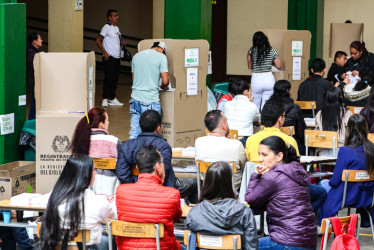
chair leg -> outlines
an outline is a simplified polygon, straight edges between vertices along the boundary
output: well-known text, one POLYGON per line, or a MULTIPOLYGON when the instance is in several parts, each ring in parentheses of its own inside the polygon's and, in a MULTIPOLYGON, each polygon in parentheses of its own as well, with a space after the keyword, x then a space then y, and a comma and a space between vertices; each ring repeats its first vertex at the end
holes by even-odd
POLYGON ((264 227, 265 215, 263 210, 260 216, 260 228, 261 234, 260 232, 260 237, 264 237, 265 233, 264 231, 264 227))
POLYGON ((350 214, 350 208, 351 210, 350 206, 347 211, 348 212, 347 215, 348 217, 350 214))
POLYGON ((112 221, 108 221, 107 231, 108 235, 109 245, 109 250, 113 250, 112 239, 113 235, 112 237, 112 228, 111 224, 112 226, 112 221))
POLYGON ((370 212, 370 210, 366 208, 364 208, 364 209, 368 215, 369 217, 372 234, 373 242, 374 244, 374 228, 372 218, 370 212))
POLYGON ((322 250, 326 250, 327 246, 328 235, 330 224, 330 220, 327 219, 326 222, 325 230, 324 235, 324 241, 322 242, 323 246, 322 250))

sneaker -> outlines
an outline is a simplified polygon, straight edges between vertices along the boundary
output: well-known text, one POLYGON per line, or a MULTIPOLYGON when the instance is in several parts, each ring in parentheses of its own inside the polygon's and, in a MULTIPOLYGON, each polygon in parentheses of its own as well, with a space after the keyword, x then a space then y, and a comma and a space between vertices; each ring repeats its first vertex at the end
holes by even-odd
POLYGON ((108 99, 103 99, 102 103, 102 107, 108 107, 108 99))
POLYGON ((119 102, 117 98, 112 99, 114 100, 109 100, 108 104, 110 105, 108 106, 123 106, 123 103, 119 102))

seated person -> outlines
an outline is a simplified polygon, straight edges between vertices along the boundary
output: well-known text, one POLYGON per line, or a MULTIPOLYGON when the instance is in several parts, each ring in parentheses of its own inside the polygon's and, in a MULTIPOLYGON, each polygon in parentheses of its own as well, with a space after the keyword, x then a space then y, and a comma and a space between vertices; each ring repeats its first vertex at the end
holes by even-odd
POLYGON ((136 163, 136 158, 135 160, 136 153, 142 146, 153 145, 159 150, 164 160, 165 170, 165 179, 162 185, 177 188, 181 193, 181 197, 188 197, 189 202, 193 203, 197 203, 197 187, 196 178, 176 178, 171 164, 172 150, 169 144, 161 135, 162 127, 162 117, 156 110, 147 110, 141 114, 139 121, 140 127, 142 131, 136 139, 131 139, 123 143, 119 151, 116 168, 116 172, 119 180, 123 183, 135 183, 139 178, 131 173, 131 169, 136 163))
POLYGON ((241 183, 242 171, 244 167, 247 160, 245 154, 245 150, 242 144, 239 140, 229 139, 229 127, 227 121, 227 119, 220 110, 212 110, 207 113, 204 119, 205 126, 209 130, 209 134, 210 135, 198 138, 195 142, 195 159, 206 162, 226 161, 227 162, 236 162, 236 172, 233 176, 233 181, 235 190, 239 189, 241 183))
POLYGON ((345 73, 345 71, 344 66, 347 61, 347 55, 345 52, 341 51, 336 51, 334 58, 334 63, 332 63, 328 72, 327 76, 327 80, 331 82, 335 85, 335 83, 343 81, 345 78, 343 74, 345 73))
MULTIPOLYGON (((327 193, 327 198, 321 207, 319 218, 319 223, 324 218, 335 216, 338 212, 342 204, 342 200, 344 188, 344 182, 341 180, 343 169, 356 170, 367 170, 370 175, 374 170, 374 158, 373 154, 374 150, 374 144, 367 139, 368 132, 368 128, 364 117, 360 115, 356 114, 350 117, 348 121, 347 134, 346 142, 344 147, 340 148, 332 178, 329 180, 324 180, 322 186, 326 188, 327 193)), ((354 207, 370 207, 372 200, 373 188, 374 182, 358 182, 356 183, 349 183, 346 198, 346 205, 354 207)), ((364 211, 360 214, 367 215, 364 211)))
MULTIPOLYGON (((16 242, 18 245, 21 250, 34 250, 34 248, 30 242, 29 241, 29 237, 26 228, 14 227, 5 227, 1 226, 0 229, 0 238, 1 240, 0 245, 0 249, 6 250, 10 250, 17 249, 16 246, 16 242)), ((12 219, 16 218, 16 211, 12 210, 11 213, 11 217, 12 219)), ((0 210, 0 221, 3 221, 3 216, 2 214, 3 210, 0 210)))
POLYGON ((252 211, 250 208, 236 200, 232 187, 232 171, 230 165, 225 162, 222 161, 213 163, 208 169, 201 192, 200 202, 191 209, 186 219, 185 224, 186 228, 194 232, 198 232, 203 234, 214 235, 241 234, 242 249, 247 250, 258 249, 258 244, 256 227, 252 211))
POLYGON ((105 224, 107 219, 114 219, 116 216, 114 202, 110 203, 106 197, 102 195, 97 195, 88 187, 92 186, 95 180, 96 171, 94 167, 92 158, 86 155, 72 155, 67 161, 65 166, 53 189, 49 199, 47 208, 45 212, 40 232, 41 249, 54 249, 63 242, 73 239, 77 234, 78 230, 83 229, 90 230, 90 240, 87 245, 94 245, 100 249, 106 249, 108 246, 108 238, 102 235, 103 228, 101 224, 105 224))
MULTIPOLYGON (((315 121, 316 126, 316 130, 334 131, 338 131, 338 136, 337 140, 338 148, 342 147, 344 144, 345 136, 345 132, 348 120, 352 114, 352 112, 346 109, 343 105, 342 93, 340 88, 334 87, 326 91, 325 100, 325 104, 319 112, 317 113, 315 121)), ((332 149, 324 149, 319 151, 319 155, 328 156, 332 156, 332 149)))
POLYGON ((258 151, 260 164, 257 167, 257 172, 252 174, 245 197, 245 199, 253 210, 258 211, 266 210, 267 214, 266 218, 270 233, 270 237, 259 238, 259 249, 316 249, 317 241, 317 231, 314 214, 310 201, 310 197, 308 189, 310 182, 308 174, 302 165, 297 162, 297 157, 295 149, 291 146, 288 148, 284 140, 277 136, 271 136, 261 140, 258 151))
POLYGON ((222 98, 221 96, 217 102, 216 110, 220 110, 223 111, 225 104, 230 101, 234 98, 236 94, 232 87, 233 83, 234 82, 236 78, 230 78, 228 82, 228 91, 229 93, 222 96, 222 98))
MULTIPOLYGON (((181 245, 176 239, 174 233, 174 227, 173 223, 179 220, 182 214, 179 191, 171 187, 166 187, 162 185, 165 178, 165 170, 162 156, 155 146, 149 145, 140 148, 136 154, 136 165, 140 173, 138 182, 129 184, 122 184, 117 188, 116 195, 116 200, 118 215, 118 219, 122 221, 142 223, 164 223, 164 237, 160 239, 161 249, 171 249, 169 250, 181 249, 181 245)), ((156 239, 143 238, 117 237, 117 245, 119 250, 126 249, 156 249, 156 239)))
MULTIPOLYGON (((325 94, 328 89, 332 87, 331 83, 325 79, 323 77, 325 73, 326 69, 325 60, 318 58, 313 60, 311 67, 311 71, 313 75, 300 84, 298 91, 298 96, 297 101, 316 101, 316 113, 324 106, 324 100, 325 94)), ((302 110, 304 117, 312 117, 312 110, 302 110)))
POLYGON ((253 98, 251 94, 251 86, 247 81, 236 78, 235 79, 232 86, 232 88, 236 94, 236 95, 232 101, 226 103, 223 112, 227 119, 228 124, 230 128, 234 130, 238 130, 238 136, 243 137, 241 140, 244 146, 247 138, 253 134, 253 122, 259 121, 260 117, 260 113, 256 104, 255 104, 249 99, 253 98))
MULTIPOLYGON (((93 158, 118 158, 118 150, 121 145, 120 139, 108 133, 109 123, 109 118, 107 113, 103 108, 97 107, 91 109, 78 123, 75 129, 72 142, 70 147, 73 154, 85 154, 90 156, 93 158)), ((95 182, 91 189, 97 194, 104 194, 110 196, 114 195, 116 189, 119 184, 119 181, 114 170, 97 169, 97 174, 95 178, 95 182)))
POLYGON ((362 106, 360 107, 366 106, 366 105, 368 101, 372 86, 373 86, 374 82, 374 77, 373 73, 367 73, 363 72, 361 76, 361 80, 359 81, 355 84, 351 84, 345 85, 343 89, 344 93, 344 101, 345 105, 350 106, 362 106))
POLYGON ((284 105, 285 111, 285 120, 283 126, 294 126, 295 129, 293 137, 294 137, 298 145, 299 153, 305 154, 304 132, 306 128, 306 125, 304 119, 303 114, 299 106, 295 104, 293 99, 290 97, 291 93, 291 83, 286 80, 278 80, 274 86, 274 92, 272 96, 271 96, 269 100, 277 101, 284 105))
POLYGON ((360 112, 360 114, 364 117, 368 124, 369 133, 374 133, 374 91, 373 91, 374 89, 372 89, 368 99, 368 101, 366 105, 364 105, 364 107, 360 112))

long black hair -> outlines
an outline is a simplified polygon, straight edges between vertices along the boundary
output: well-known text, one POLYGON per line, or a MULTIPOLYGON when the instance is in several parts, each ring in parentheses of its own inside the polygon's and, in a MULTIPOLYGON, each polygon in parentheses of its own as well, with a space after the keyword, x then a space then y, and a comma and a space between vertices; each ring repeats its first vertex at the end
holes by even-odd
POLYGON ((364 149, 367 170, 370 175, 374 170, 374 145, 368 138, 368 128, 367 123, 364 117, 358 114, 353 114, 348 121, 347 130, 347 136, 345 141, 345 145, 354 148, 362 145, 364 149))
POLYGON ((362 113, 362 114, 365 118, 368 124, 369 131, 372 131, 372 129, 374 126, 374 88, 372 88, 370 94, 368 98, 368 101, 365 107, 363 108, 362 113))
POLYGON ((374 76, 373 78, 373 73, 369 72, 365 72, 361 74, 361 79, 360 81, 356 83, 355 87, 352 89, 355 91, 359 91, 365 89, 369 86, 371 87, 373 86, 374 76))
POLYGON ((323 130, 332 131, 337 131, 341 129, 342 127, 342 117, 344 117, 346 109, 343 106, 342 92, 340 88, 336 87, 333 87, 326 92, 325 97, 325 104, 323 108, 322 106, 321 112, 322 124, 322 128, 323 130))
POLYGON ((272 100, 277 101, 283 103, 286 99, 288 102, 292 102, 292 101, 290 97, 289 91, 291 88, 291 84, 289 81, 285 80, 279 80, 275 82, 273 91, 273 95, 271 96, 269 100, 272 100))
POLYGON ((279 154, 281 152, 283 153, 283 157, 282 162, 285 163, 289 163, 295 161, 299 162, 300 157, 298 155, 297 157, 297 152, 295 148, 291 145, 288 146, 285 141, 281 138, 277 136, 271 136, 262 140, 262 141, 258 144, 267 146, 275 155, 279 154))
POLYGON ((354 41, 350 44, 350 48, 353 48, 360 52, 362 52, 361 56, 358 60, 362 57, 364 68, 365 70, 366 68, 366 64, 367 56, 368 52, 366 48, 365 43, 364 41, 360 42, 361 41, 354 41))
POLYGON ((38 40, 38 39, 40 36, 40 34, 36 32, 30 32, 27 37, 27 41, 31 46, 33 42, 37 40, 38 40))
POLYGON ((84 210, 84 192, 89 186, 91 181, 93 169, 93 162, 92 158, 86 155, 73 155, 68 159, 64 168, 54 187, 48 202, 40 232, 41 249, 55 249, 56 245, 61 242, 65 234, 64 228, 69 228, 69 240, 72 240, 77 234, 80 224, 84 222, 85 211, 84 210), (59 206, 64 203, 65 203, 69 223, 62 225, 61 224, 59 212, 59 206))
MULTIPOLYGON (((263 32, 259 31, 257 32, 255 32, 253 36, 253 48, 255 48, 257 49, 252 52, 255 53, 256 51, 256 64, 261 65, 265 62, 265 60, 270 52, 270 51, 272 47, 271 47, 267 37, 263 32)), ((253 60, 253 56, 251 58, 252 64, 252 66, 254 62, 253 60)))
POLYGON ((219 161, 214 163, 208 168, 202 188, 199 202, 204 200, 215 201, 220 199, 229 198, 235 198, 232 183, 232 168, 227 162, 219 161))

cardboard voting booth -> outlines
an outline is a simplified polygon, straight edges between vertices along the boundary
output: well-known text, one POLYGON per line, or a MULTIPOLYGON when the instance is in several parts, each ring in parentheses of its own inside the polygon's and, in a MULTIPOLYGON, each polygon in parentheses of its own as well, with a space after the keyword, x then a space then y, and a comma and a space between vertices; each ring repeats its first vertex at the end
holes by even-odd
POLYGON ((287 80, 291 82, 291 95, 296 99, 299 85, 309 76, 308 66, 308 62, 310 57, 310 53, 311 35, 310 31, 304 30, 293 30, 271 29, 260 30, 268 37, 271 46, 277 50, 280 59, 282 64, 282 69, 278 72, 273 72, 276 81, 282 79, 287 80))
POLYGON ((95 53, 37 53, 34 60, 35 78, 36 120, 36 132, 37 136, 36 153, 36 192, 44 194, 51 191, 64 167, 66 161, 70 155, 69 149, 73 133, 77 123, 94 104, 95 92, 95 53))
POLYGON ((172 147, 182 147, 193 146, 196 139, 204 135, 204 124, 203 120, 207 110, 207 100, 206 77, 208 70, 209 43, 205 40, 184 40, 162 39, 152 39, 141 41, 138 46, 139 51, 150 49, 154 41, 161 41, 165 42, 167 49, 166 54, 168 61, 168 67, 170 82, 173 90, 165 91, 160 91, 160 101, 163 114, 162 131, 163 136, 172 147))

